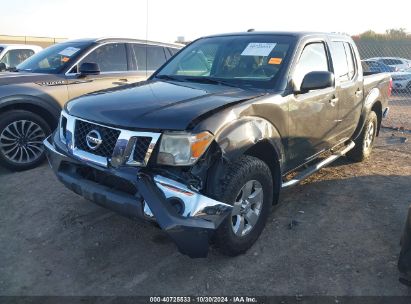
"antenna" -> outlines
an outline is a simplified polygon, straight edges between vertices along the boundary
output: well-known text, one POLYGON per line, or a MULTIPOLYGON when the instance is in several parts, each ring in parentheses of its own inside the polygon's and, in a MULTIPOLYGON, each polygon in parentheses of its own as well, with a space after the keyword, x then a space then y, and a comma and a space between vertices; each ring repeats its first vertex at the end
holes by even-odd
POLYGON ((147 71, 147 67, 148 59, 147 61, 148 53, 148 27, 149 21, 148 23, 149 13, 149 0, 146 0, 146 43, 145 47, 146 51, 146 64, 145 62, 146 77, 148 76, 147 71))

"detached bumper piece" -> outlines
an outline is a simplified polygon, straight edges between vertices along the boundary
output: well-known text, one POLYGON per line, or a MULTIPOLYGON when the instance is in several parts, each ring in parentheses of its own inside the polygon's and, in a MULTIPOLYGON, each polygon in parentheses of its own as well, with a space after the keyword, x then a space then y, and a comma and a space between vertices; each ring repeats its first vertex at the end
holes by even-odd
POLYGON ((232 206, 212 199, 190 189, 183 184, 163 176, 152 174, 145 169, 134 167, 104 168, 92 163, 77 159, 69 154, 64 145, 59 142, 58 135, 53 135, 47 138, 44 142, 49 163, 59 180, 69 189, 95 203, 129 217, 143 219, 147 221, 155 221, 170 237, 176 244, 180 252, 193 258, 206 257, 208 252, 209 244, 209 239, 222 222, 231 212, 232 206))

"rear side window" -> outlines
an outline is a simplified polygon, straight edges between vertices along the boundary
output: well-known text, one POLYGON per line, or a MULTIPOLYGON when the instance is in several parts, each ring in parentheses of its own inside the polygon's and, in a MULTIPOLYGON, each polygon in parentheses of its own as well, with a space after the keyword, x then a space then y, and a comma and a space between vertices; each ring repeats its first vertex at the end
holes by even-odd
POLYGON ((96 63, 99 65, 101 72, 102 72, 128 71, 127 65, 126 48, 124 43, 113 43, 111 44, 107 44, 99 47, 93 51, 82 60, 79 65, 80 66, 82 62, 96 63))
POLYGON ((312 43, 307 45, 304 49, 297 64, 293 77, 293 80, 297 88, 300 88, 302 82, 305 75, 311 72, 318 71, 329 71, 327 57, 325 48, 324 44, 319 42, 320 43, 312 43))
POLYGON ((34 54, 34 51, 29 49, 20 49, 16 50, 11 50, 6 53, 1 60, 1 62, 5 63, 7 67, 15 67, 30 57, 34 54))
POLYGON ((154 46, 148 45, 147 48, 147 70, 155 70, 165 63, 166 59, 165 54, 163 47, 158 46, 154 46))
POLYGON ((333 63, 334 68, 335 78, 342 82, 351 80, 355 74, 355 67, 354 60, 351 48, 349 43, 343 42, 331 42, 331 52, 333 63))
POLYGON ((132 55, 135 59, 136 64, 137 62, 137 68, 134 68, 134 70, 143 71, 147 70, 146 69, 147 64, 147 60, 146 56, 147 46, 143 44, 132 44, 132 49, 131 47, 132 53, 132 55))
POLYGON ((179 50, 174 48, 170 48, 169 47, 165 48, 165 51, 167 60, 177 53, 179 50))
POLYGON ((353 78, 355 75, 356 70, 355 65, 354 57, 353 53, 352 48, 349 43, 345 42, 344 41, 344 46, 346 54, 348 66, 348 75, 349 79, 353 79, 353 78))
POLYGON ((137 70, 141 71, 150 70, 155 70, 165 63, 166 59, 166 54, 167 50, 160 46, 140 44, 132 44, 132 57, 133 55, 137 64, 137 70))
POLYGON ((175 55, 179 50, 180 49, 172 48, 168 48, 168 49, 172 55, 175 55))

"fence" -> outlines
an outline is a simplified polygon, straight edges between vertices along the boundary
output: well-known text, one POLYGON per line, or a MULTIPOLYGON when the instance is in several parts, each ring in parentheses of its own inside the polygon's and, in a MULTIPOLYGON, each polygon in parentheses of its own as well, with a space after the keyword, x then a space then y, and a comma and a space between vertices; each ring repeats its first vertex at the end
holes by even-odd
POLYGON ((369 71, 374 73, 379 72, 389 72, 393 80, 393 93, 389 102, 390 112, 388 118, 383 121, 383 125, 388 127, 411 130, 411 40, 395 41, 381 41, 355 40, 363 62, 363 67, 365 71, 369 71))
POLYGON ((27 36, 16 36, 4 35, 0 35, 0 43, 11 44, 31 44, 40 46, 44 48, 56 43, 66 40, 66 38, 41 37, 27 36))

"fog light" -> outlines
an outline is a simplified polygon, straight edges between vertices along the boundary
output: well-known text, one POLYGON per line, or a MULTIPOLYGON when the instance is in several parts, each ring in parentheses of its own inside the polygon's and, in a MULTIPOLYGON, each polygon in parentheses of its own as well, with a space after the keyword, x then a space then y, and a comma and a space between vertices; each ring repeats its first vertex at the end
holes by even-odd
POLYGON ((184 203, 180 198, 174 197, 170 197, 172 198, 168 198, 167 201, 171 206, 173 206, 178 214, 181 215, 184 213, 185 207, 184 203))

